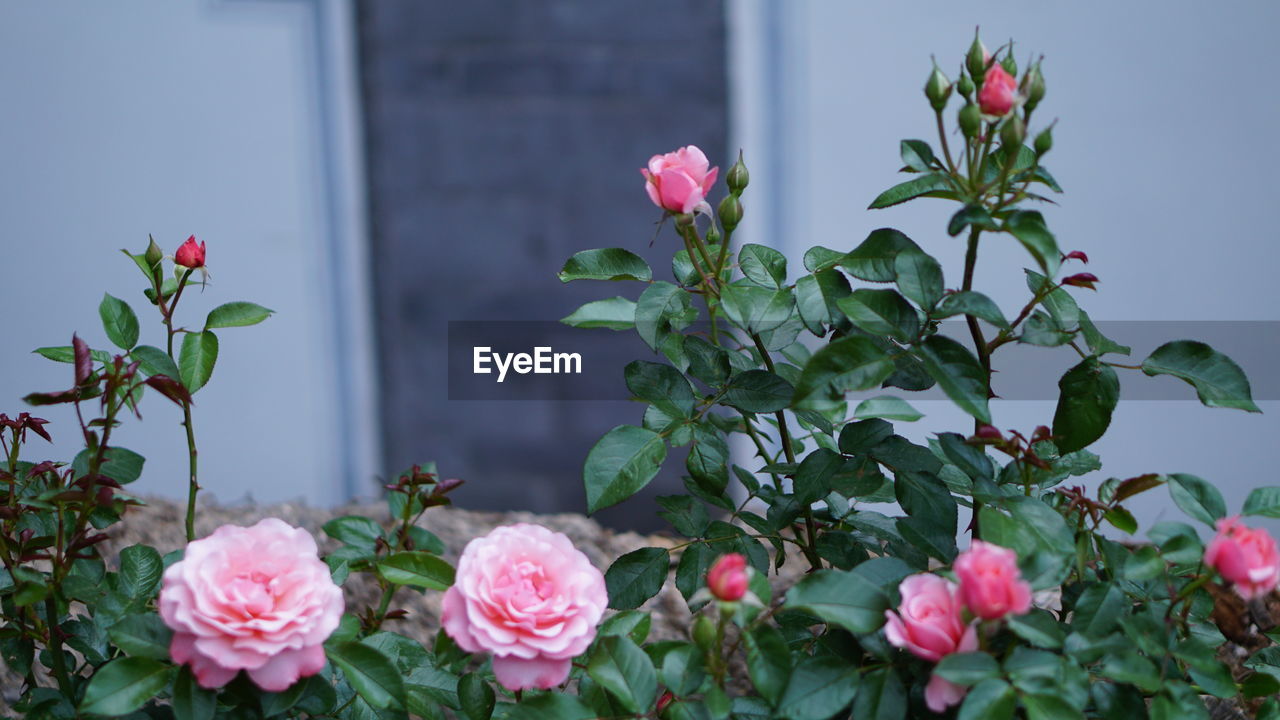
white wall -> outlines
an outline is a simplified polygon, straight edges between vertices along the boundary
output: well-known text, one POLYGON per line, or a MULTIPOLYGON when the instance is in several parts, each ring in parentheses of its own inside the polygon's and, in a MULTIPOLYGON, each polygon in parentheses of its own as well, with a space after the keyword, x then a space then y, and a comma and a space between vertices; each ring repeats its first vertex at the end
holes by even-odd
MULTIPOLYGON (((144 249, 149 232, 170 253, 191 233, 208 243, 212 283, 205 291, 185 294, 178 314, 197 327, 208 309, 229 300, 254 300, 278 312, 261 326, 220 331, 221 353, 212 381, 197 397, 195 416, 203 486, 220 501, 304 499, 314 504, 331 503, 371 486, 370 428, 356 422, 373 416, 357 392, 373 379, 360 363, 370 346, 350 322, 367 308, 360 294, 359 192, 344 194, 339 177, 350 183, 354 132, 355 86, 343 64, 351 62, 345 3, 305 0, 273 3, 254 0, 136 0, 109 2, 0 2, 0 248, 0 292, 6 340, 0 348, 0 412, 17 413, 26 392, 66 388, 71 370, 30 354, 35 346, 67 344, 74 330, 96 347, 108 347, 95 310, 104 290, 129 301, 142 318, 143 342, 163 346, 164 331, 154 310, 141 295, 142 277, 118 248, 144 249)), ((143 404, 144 423, 129 419, 112 439, 147 456, 147 471, 133 490, 185 497, 185 442, 177 409, 155 394, 143 404)), ((58 443, 52 451, 36 439, 26 457, 70 458, 78 439, 72 413, 62 407, 40 409, 58 443)))
MULTIPOLYGON (((1273 289, 1280 266, 1280 240, 1274 209, 1280 143, 1274 127, 1280 108, 1275 82, 1280 55, 1272 35, 1280 23, 1280 6, 1274 3, 1112 2, 1035 3, 994 1, 881 3, 818 0, 752 0, 732 4, 736 134, 753 170, 742 239, 784 247, 798 269, 802 250, 814 244, 850 250, 874 227, 897 226, 944 262, 950 286, 958 285, 964 242, 942 232, 955 204, 927 199, 879 212, 863 210, 880 191, 899 181, 898 139, 920 137, 937 145, 932 113, 921 92, 934 53, 952 79, 978 24, 990 49, 1014 37, 1019 61, 1043 53, 1048 92, 1031 131, 1058 117, 1054 149, 1044 160, 1067 192, 1043 211, 1063 250, 1084 249, 1101 281, 1098 293, 1075 293, 1095 320, 1280 320, 1273 289)), ((1195 473, 1219 485, 1231 509, 1238 509, 1251 487, 1280 484, 1272 458, 1280 427, 1280 401, 1259 402, 1266 415, 1200 407, 1186 386, 1187 401, 1123 401, 1107 437, 1093 447, 1105 461, 1101 478, 1153 471, 1195 473)), ((976 287, 1015 311, 1026 300, 1021 272, 1029 259, 1011 237, 985 237, 976 287)), ((1053 402, 994 402, 996 425, 1027 430, 1052 420, 1053 402)), ((968 421, 941 401, 918 405, 929 416, 914 428, 915 436, 966 426, 968 421)), ((1181 516, 1161 490, 1136 505, 1142 526, 1181 516)), ((1260 387, 1273 388, 1280 358, 1273 354, 1240 359, 1260 387)), ((1121 383, 1177 382, 1127 371, 1121 383)), ((1067 348, 1057 360, 1063 370, 1073 362, 1067 348)))

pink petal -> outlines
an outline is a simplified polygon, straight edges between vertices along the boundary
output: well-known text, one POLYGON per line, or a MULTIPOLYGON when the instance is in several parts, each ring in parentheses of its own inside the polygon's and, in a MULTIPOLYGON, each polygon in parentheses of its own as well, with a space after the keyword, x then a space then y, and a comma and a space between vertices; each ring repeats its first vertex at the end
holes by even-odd
POLYGON ((967 694, 967 689, 951 682, 934 673, 925 689, 925 697, 927 706, 933 713, 942 713, 949 707, 959 704, 967 694))
POLYGON ((289 650, 278 653, 260 668, 248 671, 250 678, 262 689, 269 692, 281 692, 287 689, 301 678, 314 675, 324 668, 326 661, 325 654, 322 646, 317 645, 295 650, 289 650))
POLYGON ((470 630, 466 607, 466 601, 455 585, 450 587, 446 592, 442 600, 442 609, 441 620, 444 630, 460 648, 469 653, 481 652, 482 648, 475 640, 470 630))
POLYGON ((234 669, 225 668, 218 664, 214 660, 199 653, 195 646, 195 636, 185 633, 175 633, 170 646, 170 654, 175 663, 189 665, 200 686, 209 689, 219 688, 225 685, 233 679, 238 671, 234 669))
POLYGON ((500 684, 507 689, 513 691, 536 688, 549 689, 558 686, 568 678, 572 663, 570 659, 549 659, 541 656, 530 659, 526 659, 509 656, 493 657, 492 665, 495 677, 500 684))

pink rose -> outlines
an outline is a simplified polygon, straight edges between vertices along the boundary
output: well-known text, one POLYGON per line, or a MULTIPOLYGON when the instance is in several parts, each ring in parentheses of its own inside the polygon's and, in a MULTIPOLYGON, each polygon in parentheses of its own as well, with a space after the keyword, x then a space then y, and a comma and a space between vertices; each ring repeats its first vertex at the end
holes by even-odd
MULTIPOLYGON (((896 611, 886 611, 885 635, 890 643, 930 662, 936 663, 944 656, 958 652, 971 652, 978 648, 976 628, 964 622, 955 584, 937 575, 924 573, 908 577, 900 585, 901 602, 896 611)), ((966 690, 934 674, 926 687, 926 703, 932 712, 940 712, 963 699, 966 690)))
POLYGON ((1280 558, 1275 541, 1265 530, 1250 528, 1240 523, 1238 515, 1217 521, 1218 533, 1205 549, 1204 562, 1214 568, 1227 580, 1233 584, 1238 594, 1247 601, 1267 595, 1280 583, 1280 558))
POLYGON ((1002 117, 1007 114, 1013 108, 1017 84, 1015 79, 998 63, 993 63, 986 72, 983 84, 978 94, 978 100, 981 112, 989 116, 1002 117))
POLYGON ((655 204, 673 213, 691 213, 698 204, 702 203, 716 180, 718 168, 709 168, 709 162, 704 153, 696 146, 690 145, 664 155, 655 155, 649 160, 648 167, 640 170, 646 181, 646 190, 655 204))
POLYGON ((746 558, 738 553, 729 553, 719 557, 707 572, 707 585, 713 595, 719 600, 729 602, 740 600, 747 592, 749 581, 746 565, 746 558))
POLYGON ((204 242, 197 243, 193 234, 181 245, 175 253, 174 259, 176 264, 182 266, 193 269, 205 266, 206 251, 204 242))
POLYGON ((493 653, 493 670, 498 682, 511 691, 533 688, 549 689, 565 682, 571 669, 571 659, 585 651, 592 641, 608 601, 602 573, 564 535, 530 523, 501 527, 468 543, 458 563, 455 583, 443 596, 442 627, 464 651, 473 653, 485 651, 493 653))
POLYGON ((183 559, 165 570, 158 604, 162 620, 175 632, 169 650, 174 663, 189 664, 200 685, 208 689, 224 686, 242 669, 263 690, 280 693, 301 678, 316 674, 326 665, 323 643, 337 627, 344 609, 342 591, 332 581, 329 569, 317 556, 317 547, 309 532, 269 517, 250 527, 224 525, 207 537, 187 544, 183 559))
POLYGON ((1016 553, 1012 550, 978 540, 973 540, 969 549, 957 557, 953 567, 959 581, 959 595, 965 606, 975 615, 985 620, 996 620, 1011 614, 1025 614, 1031 607, 1031 590, 1029 584, 1021 579, 1016 553))

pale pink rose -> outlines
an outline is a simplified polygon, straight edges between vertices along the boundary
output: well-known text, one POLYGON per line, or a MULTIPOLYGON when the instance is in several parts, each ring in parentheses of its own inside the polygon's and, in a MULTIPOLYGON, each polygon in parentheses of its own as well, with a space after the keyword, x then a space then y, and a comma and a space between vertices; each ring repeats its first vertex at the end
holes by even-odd
POLYGON ((1218 532, 1206 549, 1203 562, 1217 570, 1222 577, 1232 583, 1240 596, 1248 601, 1269 594, 1280 581, 1280 558, 1275 541, 1267 531, 1248 527, 1240 523, 1238 515, 1219 520, 1217 524, 1218 532))
MULTIPOLYGON (((896 611, 886 610, 885 636, 892 645, 902 648, 927 661, 936 663, 944 656, 958 652, 970 652, 979 649, 975 626, 964 622, 955 584, 937 575, 925 573, 908 577, 900 585, 901 602, 896 611)), ((939 712, 963 699, 966 689, 934 675, 926 688, 926 701, 931 710, 939 712)))
POLYGON ((747 559, 740 553, 728 553, 716 559, 707 572, 707 587, 717 599, 727 602, 735 602, 747 594, 747 586, 751 579, 747 575, 747 559))
POLYGON ((468 543, 458 563, 455 583, 443 596, 442 627, 464 651, 493 653, 492 667, 497 681, 509 690, 556 687, 567 679, 573 658, 588 649, 608 602, 603 576, 566 536, 531 523, 500 527, 468 543))
POLYGON ((301 678, 319 673, 326 663, 323 643, 337 627, 344 609, 342 591, 333 582, 328 567, 318 558, 316 542, 307 531, 269 517, 250 527, 224 525, 207 537, 187 544, 183 559, 165 570, 159 600, 160 617, 175 632, 169 650, 174 663, 189 664, 199 684, 206 688, 222 687, 243 669, 262 690, 280 693, 301 678))
POLYGON ((645 186, 651 199, 656 205, 674 213, 689 213, 704 200, 714 184, 719 168, 709 168, 709 162, 704 153, 696 146, 690 145, 664 155, 655 155, 649 160, 648 167, 639 170, 646 179, 645 186))
POLYGON ((959 595, 965 606, 975 615, 985 620, 999 619, 1011 614, 1024 614, 1031 608, 1031 589, 1028 583, 1022 579, 1017 564, 1017 556, 1013 550, 979 540, 973 540, 969 549, 956 558, 953 567, 959 581, 959 595))
POLYGON ((1002 117, 1007 114, 1013 108, 1017 89, 1016 80, 998 63, 993 63, 986 72, 983 84, 978 94, 978 100, 981 112, 989 116, 1002 117))

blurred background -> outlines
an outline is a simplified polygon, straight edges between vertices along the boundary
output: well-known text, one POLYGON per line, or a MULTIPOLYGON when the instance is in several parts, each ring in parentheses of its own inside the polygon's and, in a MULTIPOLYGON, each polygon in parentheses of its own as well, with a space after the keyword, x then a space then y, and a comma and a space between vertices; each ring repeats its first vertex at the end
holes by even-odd
MULTIPOLYGON (((695 143, 724 168, 742 148, 753 175, 740 240, 776 246, 796 260, 812 244, 849 250, 877 226, 897 226, 957 271, 964 247, 941 231, 953 207, 927 200, 879 212, 862 209, 897 177, 899 138, 933 138, 932 115, 921 93, 932 55, 953 78, 977 24, 991 49, 1014 37, 1020 64, 1043 53, 1048 92, 1037 119, 1060 119, 1047 163, 1067 193, 1044 211, 1064 250, 1086 250, 1101 292, 1077 294, 1095 320, 1121 322, 1112 333, 1141 355, 1166 338, 1209 338, 1249 371, 1264 416, 1202 408, 1177 380, 1122 377, 1122 382, 1157 389, 1126 395, 1098 451, 1107 477, 1180 470, 1211 479, 1236 509, 1253 486, 1280 484, 1270 457, 1280 433, 1280 311, 1272 289, 1280 263, 1280 236, 1274 218, 1280 96, 1274 89, 1280 5, 1262 0, 1217 4, 1166 1, 849 3, 836 0, 652 0, 643 4, 587 0, 147 0, 0 0, 0 290, 6 322, 0 354, 0 412, 19 413, 23 394, 68 386, 71 370, 29 353, 34 347, 67 344, 73 329, 97 348, 107 346, 95 309, 104 290, 130 301, 143 319, 143 342, 162 343, 163 330, 122 247, 140 253, 151 233, 169 254, 191 233, 209 244, 210 285, 182 301, 192 323, 226 300, 253 300, 278 312, 262 326, 222 332, 220 360, 195 412, 203 484, 221 503, 300 500, 322 506, 375 495, 379 484, 414 462, 436 459, 442 473, 469 481, 455 499, 469 508, 582 511, 581 462, 596 439, 613 425, 640 422, 640 407, 620 399, 450 400, 445 349, 450 321, 559 319, 584 301, 632 289, 561 284, 554 276, 566 257, 583 248, 620 246, 642 253, 662 275, 675 237, 667 227, 654 242, 657 218, 637 171, 652 154, 695 143)), ((185 493, 185 450, 179 412, 153 397, 115 438, 148 458, 138 491, 177 497, 185 493)), ((1024 302, 1021 247, 995 239, 985 245, 976 285, 1007 307, 1024 302)), ((679 488, 680 451, 640 499, 601 516, 615 526, 654 527, 652 495, 679 488)), ((1053 397, 1025 393, 994 404, 998 426, 1028 430, 1052 418, 1053 397)), ((968 423, 947 402, 924 400, 925 419, 904 431, 918 439, 968 423)), ((50 457, 70 457, 77 439, 71 414, 43 408, 56 441, 50 457)), ((1155 492, 1138 517, 1144 526, 1181 515, 1155 492)), ((1006 369, 1058 374, 1050 350, 1006 369)))

